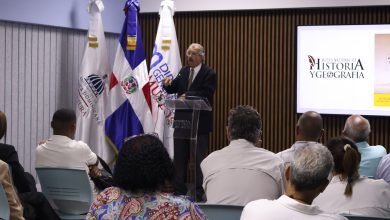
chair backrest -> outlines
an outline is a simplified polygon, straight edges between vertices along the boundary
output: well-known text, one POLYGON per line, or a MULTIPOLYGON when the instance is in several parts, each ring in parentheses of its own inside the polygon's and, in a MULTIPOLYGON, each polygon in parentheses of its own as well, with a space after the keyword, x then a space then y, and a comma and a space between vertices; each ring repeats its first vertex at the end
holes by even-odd
POLYGON ((10 209, 8 201, 6 194, 2 185, 0 183, 0 218, 5 219, 3 220, 8 220, 10 217, 10 209))
POLYGON ((208 219, 209 220, 239 220, 243 209, 244 208, 243 206, 227 205, 213 204, 201 203, 197 203, 197 204, 200 208, 206 215, 208 219))
POLYGON ((90 180, 85 170, 72 169, 62 168, 36 168, 37 174, 41 185, 42 191, 47 198, 55 205, 59 212, 69 214, 83 214, 87 213, 92 202, 92 197, 93 197, 90 180))
POLYGON ((379 217, 364 216, 352 215, 347 214, 343 214, 343 216, 350 220, 379 220, 390 219, 390 216, 389 218, 379 217))
POLYGON ((246 169, 238 168, 236 169, 227 169, 214 174, 211 179, 206 179, 205 191, 207 199, 207 203, 216 204, 225 204, 244 205, 251 201, 259 199, 268 199, 272 200, 280 197, 282 193, 282 188, 281 183, 278 183, 270 174, 258 169, 246 169))

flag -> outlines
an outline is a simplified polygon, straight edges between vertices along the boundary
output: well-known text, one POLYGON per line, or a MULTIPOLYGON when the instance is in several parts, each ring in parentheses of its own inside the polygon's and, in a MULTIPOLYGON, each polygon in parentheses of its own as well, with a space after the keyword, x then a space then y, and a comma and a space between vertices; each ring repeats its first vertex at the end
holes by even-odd
POLYGON ((107 75, 111 73, 111 69, 109 63, 102 21, 101 12, 105 9, 102 0, 90 0, 88 8, 89 14, 89 22, 88 39, 81 64, 79 75, 79 84, 77 110, 77 118, 76 139, 81 140, 88 144, 93 151, 106 161, 112 160, 114 154, 113 152, 107 144, 105 140, 104 123, 105 118, 104 113, 105 100, 108 86, 108 82, 107 75))
POLYGON ((150 88, 147 67, 138 18, 139 5, 138 0, 127 0, 124 11, 126 16, 124 24, 119 39, 119 43, 116 54, 112 73, 110 77, 109 94, 109 102, 106 109, 107 115, 105 122, 105 128, 106 138, 110 145, 115 148, 116 154, 120 151, 126 138, 143 133, 153 132, 154 128, 151 111, 151 105, 150 88))
POLYGON ((173 129, 172 127, 174 112, 165 106, 165 99, 175 99, 177 95, 168 95, 162 86, 163 82, 161 81, 166 77, 175 78, 182 66, 173 18, 174 12, 174 2, 171 0, 163 0, 161 3, 159 13, 160 15, 160 19, 155 42, 154 46, 149 75, 150 84, 151 88, 153 120, 155 124, 155 131, 163 142, 171 158, 173 158, 173 129))

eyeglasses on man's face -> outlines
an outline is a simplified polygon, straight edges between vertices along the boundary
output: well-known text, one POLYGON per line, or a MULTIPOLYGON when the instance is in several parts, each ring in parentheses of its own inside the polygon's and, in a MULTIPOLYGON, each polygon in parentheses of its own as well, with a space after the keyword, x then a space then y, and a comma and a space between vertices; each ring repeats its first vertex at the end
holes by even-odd
POLYGON ((187 57, 200 56, 200 53, 198 52, 187 50, 186 55, 187 57))

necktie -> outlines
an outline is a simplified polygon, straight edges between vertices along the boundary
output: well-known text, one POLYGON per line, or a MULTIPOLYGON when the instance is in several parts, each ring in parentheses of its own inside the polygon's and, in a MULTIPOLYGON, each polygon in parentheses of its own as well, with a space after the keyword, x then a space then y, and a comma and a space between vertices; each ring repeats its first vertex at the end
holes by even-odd
POLYGON ((194 69, 192 68, 190 68, 190 73, 188 82, 188 86, 187 89, 189 89, 193 80, 194 73, 194 69))

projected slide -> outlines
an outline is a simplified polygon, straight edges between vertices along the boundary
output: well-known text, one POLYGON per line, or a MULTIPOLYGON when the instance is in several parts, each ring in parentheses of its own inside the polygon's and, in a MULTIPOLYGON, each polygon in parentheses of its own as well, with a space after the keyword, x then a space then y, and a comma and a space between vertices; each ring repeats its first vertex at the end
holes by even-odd
POLYGON ((341 26, 299 26, 297 29, 297 112, 300 113, 310 110, 317 111, 324 114, 350 114, 373 115, 390 115, 390 25, 345 25, 341 26))

